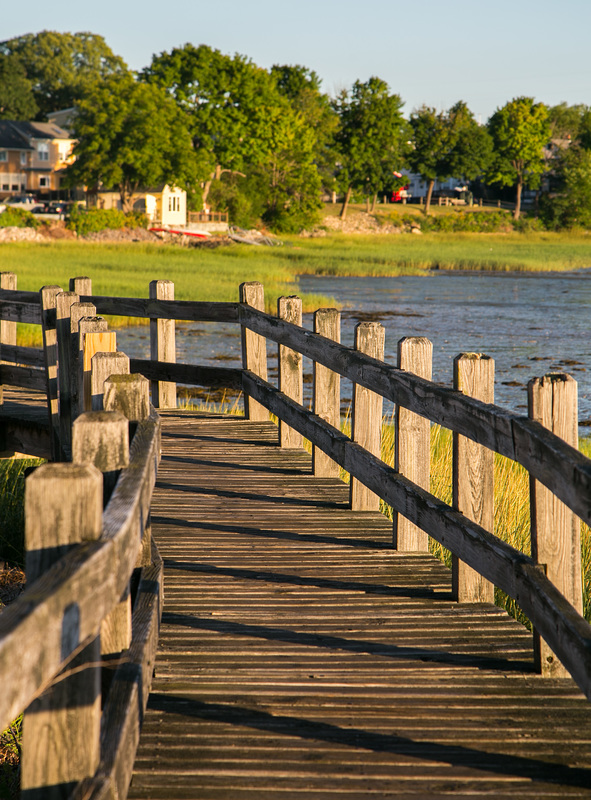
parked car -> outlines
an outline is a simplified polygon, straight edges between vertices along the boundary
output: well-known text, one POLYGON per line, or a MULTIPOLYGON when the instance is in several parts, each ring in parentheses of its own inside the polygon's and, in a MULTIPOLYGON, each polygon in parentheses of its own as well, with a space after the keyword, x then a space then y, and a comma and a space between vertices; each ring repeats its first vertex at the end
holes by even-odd
POLYGON ((22 208, 31 211, 36 207, 40 205, 33 194, 22 194, 20 195, 15 195, 9 198, 5 202, 7 207, 14 208, 22 208))

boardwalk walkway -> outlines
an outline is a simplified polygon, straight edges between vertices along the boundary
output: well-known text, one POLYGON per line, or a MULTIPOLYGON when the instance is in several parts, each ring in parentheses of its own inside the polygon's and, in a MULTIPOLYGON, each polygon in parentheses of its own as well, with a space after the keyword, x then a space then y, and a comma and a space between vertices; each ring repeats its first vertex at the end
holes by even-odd
POLYGON ((312 478, 307 454, 277 448, 275 427, 234 418, 164 412, 162 463, 152 509, 154 534, 165 563, 165 599, 160 646, 129 798, 205 798, 444 797, 536 798, 591 797, 591 708, 571 680, 544 680, 531 672, 531 636, 501 611, 491 606, 460 606, 451 601, 449 572, 431 556, 398 554, 390 549, 391 525, 379 514, 350 512, 346 507, 348 489, 337 481, 312 478))

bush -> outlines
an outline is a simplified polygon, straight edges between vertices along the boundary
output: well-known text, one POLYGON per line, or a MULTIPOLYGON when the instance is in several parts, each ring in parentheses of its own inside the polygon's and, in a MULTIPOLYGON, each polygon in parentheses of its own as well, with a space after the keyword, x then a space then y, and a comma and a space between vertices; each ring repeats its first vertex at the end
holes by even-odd
POLYGON ((30 227, 36 229, 41 225, 40 220, 35 217, 36 216, 29 211, 21 208, 13 208, 7 207, 0 215, 0 227, 20 227, 18 228, 30 227))
POLYGON ((514 229, 513 220, 509 214, 501 212, 474 212, 458 211, 454 213, 437 216, 427 216, 421 222, 421 230, 426 231, 451 232, 484 232, 491 233, 514 229))
POLYGON ((77 205, 74 205, 68 219, 66 226, 81 236, 107 229, 117 229, 141 227, 147 227, 148 223, 147 217, 143 213, 135 212, 127 214, 117 209, 91 209, 87 210, 77 205))

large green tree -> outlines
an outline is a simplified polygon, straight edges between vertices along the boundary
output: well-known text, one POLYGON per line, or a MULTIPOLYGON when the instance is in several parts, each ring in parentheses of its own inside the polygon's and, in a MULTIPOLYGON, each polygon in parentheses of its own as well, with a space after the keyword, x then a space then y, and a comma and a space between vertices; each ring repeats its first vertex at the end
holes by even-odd
POLYGON ((84 97, 94 83, 111 75, 124 73, 128 70, 124 61, 112 52, 102 36, 87 32, 71 33, 61 33, 53 31, 43 31, 35 34, 31 33, 0 42, 0 52, 8 56, 16 56, 24 69, 26 76, 31 83, 35 100, 38 106, 38 119, 43 119, 52 111, 71 107, 84 97))
POLYGON ((356 81, 350 92, 342 91, 335 100, 334 106, 342 125, 336 137, 340 163, 340 177, 345 195, 340 217, 345 219, 349 202, 353 191, 362 192, 369 199, 373 195, 374 201, 378 191, 392 181, 392 173, 399 170, 403 162, 408 136, 407 124, 402 115, 403 102, 398 94, 391 94, 387 82, 372 76, 366 83, 356 81))
POLYGON ((519 219, 521 208, 522 192, 524 187, 533 188, 539 186, 541 177, 545 170, 544 147, 548 144, 551 134, 547 107, 542 103, 535 103, 533 98, 525 97, 518 97, 496 110, 488 122, 488 128, 493 140, 494 159, 488 173, 488 181, 505 186, 516 186, 514 219, 519 219))
POLYGON ((241 184, 247 194, 254 184, 263 195, 261 206, 263 218, 280 228, 291 227, 288 218, 311 222, 318 208, 320 187, 314 159, 315 138, 303 112, 294 108, 286 95, 279 90, 276 78, 241 55, 229 56, 204 45, 196 46, 188 44, 183 47, 155 56, 150 67, 143 71, 142 78, 163 88, 175 99, 179 107, 186 115, 194 144, 198 168, 203 178, 202 201, 206 205, 214 184, 213 196, 223 202, 224 186, 228 186, 237 202, 241 184))
POLYGON ((33 96, 32 85, 28 79, 24 68, 16 56, 10 56, 0 53, 0 118, 25 121, 33 119, 38 111, 38 107, 33 96))
POLYGON ((412 148, 408 155, 408 164, 412 171, 418 173, 427 183, 427 194, 424 213, 428 214, 436 179, 442 181, 452 178, 473 180, 481 174, 489 165, 492 155, 492 142, 486 130, 476 122, 472 113, 463 101, 459 101, 446 112, 439 112, 425 105, 411 114, 410 121, 413 133, 412 148))
POLYGON ((74 134, 78 140, 74 150, 76 160, 67 170, 66 175, 71 185, 84 184, 91 188, 118 188, 124 212, 132 211, 132 195, 141 187, 154 187, 168 182, 187 188, 195 179, 195 164, 191 139, 184 117, 173 100, 159 87, 136 82, 128 75, 112 75, 92 88, 78 105, 74 125, 74 134))

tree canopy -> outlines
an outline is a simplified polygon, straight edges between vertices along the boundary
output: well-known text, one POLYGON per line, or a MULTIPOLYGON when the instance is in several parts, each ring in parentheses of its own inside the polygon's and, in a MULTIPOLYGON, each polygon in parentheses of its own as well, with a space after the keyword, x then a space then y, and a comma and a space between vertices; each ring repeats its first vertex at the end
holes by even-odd
POLYGON ((520 97, 514 99, 495 111, 488 123, 488 128, 493 140, 494 158, 488 173, 488 180, 493 183, 516 187, 516 199, 514 216, 517 220, 520 215, 522 191, 524 186, 534 188, 539 186, 541 176, 546 168, 543 149, 548 143, 550 136, 550 127, 547 107, 542 103, 535 103, 532 97, 520 97))
POLYGON ((43 119, 53 111, 74 106, 78 100, 84 98, 94 83, 111 75, 127 72, 126 64, 120 57, 114 54, 102 36, 87 32, 73 33, 61 33, 53 31, 43 31, 35 34, 31 33, 0 42, 0 53, 19 62, 32 86, 33 95, 38 108, 38 118, 43 119))
POLYGON ((342 219, 346 216, 347 206, 353 190, 363 192, 368 198, 392 182, 393 173, 401 168, 406 150, 407 124, 402 115, 403 102, 398 94, 391 94, 387 82, 372 76, 366 83, 356 81, 351 91, 341 91, 335 102, 335 109, 339 117, 341 126, 336 136, 341 181, 346 193, 341 214, 342 219))
POLYGON ((132 196, 140 187, 153 188, 167 182, 185 187, 195 181, 195 166, 192 143, 184 118, 174 101, 160 87, 136 82, 128 75, 112 75, 93 87, 78 105, 74 125, 74 134, 78 140, 74 152, 76 160, 65 172, 71 185, 83 183, 92 188, 115 188, 119 191, 123 210, 127 212, 132 210, 132 196))
POLYGON ((0 53, 0 118, 27 121, 33 119, 39 109, 33 95, 31 83, 28 79, 24 68, 18 59, 0 53))

